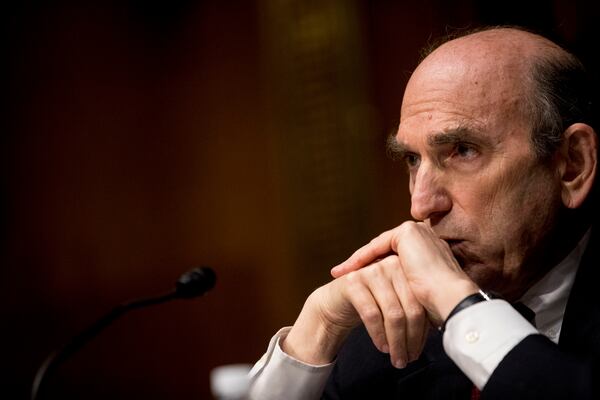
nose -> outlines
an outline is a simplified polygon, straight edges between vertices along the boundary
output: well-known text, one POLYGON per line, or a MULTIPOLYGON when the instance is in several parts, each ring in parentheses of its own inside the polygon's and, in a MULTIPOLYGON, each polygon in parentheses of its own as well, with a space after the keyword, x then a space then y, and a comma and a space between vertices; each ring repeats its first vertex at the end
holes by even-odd
POLYGON ((423 162, 411 181, 411 214, 414 219, 422 221, 441 217, 451 210, 452 204, 451 198, 442 180, 441 172, 436 170, 434 166, 424 164, 423 162))

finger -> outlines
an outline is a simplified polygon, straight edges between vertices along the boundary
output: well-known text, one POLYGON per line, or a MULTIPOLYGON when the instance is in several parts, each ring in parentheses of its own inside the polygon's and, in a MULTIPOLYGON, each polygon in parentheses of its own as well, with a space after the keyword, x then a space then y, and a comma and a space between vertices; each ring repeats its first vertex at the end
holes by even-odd
POLYGON ((363 323, 376 348, 380 351, 385 353, 389 353, 389 346, 386 339, 385 331, 381 311, 372 293, 367 287, 359 274, 351 273, 346 276, 347 283, 346 287, 346 296, 356 311, 363 323))
POLYGON ((390 261, 390 257, 380 262, 380 264, 369 267, 370 282, 371 284, 370 288, 375 299, 381 310, 383 318, 386 339, 389 346, 390 359, 393 365, 398 368, 404 368, 408 362, 407 343, 407 325, 406 314, 400 301, 397 293, 392 283, 392 278, 387 276, 392 274, 390 270, 401 266, 390 264, 390 262, 397 263, 397 257, 394 261, 390 261))
POLYGON ((355 271, 372 263, 379 259, 383 258, 393 252, 392 243, 393 231, 386 231, 372 240, 366 245, 360 248, 356 251, 345 261, 331 269, 331 274, 335 279, 350 272, 355 271))
POLYGON ((393 271, 394 277, 392 281, 392 285, 399 298, 401 305, 405 315, 405 323, 406 329, 405 334, 407 359, 409 362, 417 359, 422 351, 424 339, 424 332, 428 323, 425 310, 414 295, 401 268, 397 268, 393 271))

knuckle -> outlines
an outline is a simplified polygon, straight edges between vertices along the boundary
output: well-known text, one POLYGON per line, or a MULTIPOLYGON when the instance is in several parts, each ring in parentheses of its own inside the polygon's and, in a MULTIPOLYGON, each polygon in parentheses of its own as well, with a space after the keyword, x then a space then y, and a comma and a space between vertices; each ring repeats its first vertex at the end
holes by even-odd
POLYGON ((394 233, 394 239, 395 241, 400 243, 405 240, 412 235, 413 235, 417 228, 416 222, 412 221, 406 221, 398 227, 394 233))
POLYGON ((385 272, 386 268, 382 260, 380 260, 364 268, 359 271, 366 283, 367 282, 371 283, 381 279, 385 277, 386 273, 385 272))
POLYGON ((352 287, 352 286, 359 285, 361 282, 361 278, 359 272, 360 271, 353 271, 343 276, 342 278, 348 285, 352 287))
POLYGON ((412 321, 417 320, 419 320, 425 317, 425 312, 423 308, 424 307, 414 306, 408 306, 410 307, 406 307, 405 311, 407 319, 412 321))
POLYGON ((377 278, 384 276, 386 267, 385 258, 384 260, 380 260, 372 265, 370 269, 368 271, 372 277, 377 278))
POLYGON ((399 259, 397 255, 390 255, 379 261, 382 266, 382 268, 386 268, 397 267, 399 264, 399 259))
POLYGON ((404 322, 406 318, 406 314, 402 308, 393 308, 386 313, 386 318, 391 324, 396 325, 404 323, 404 322))
POLYGON ((364 309, 363 309, 361 313, 361 319, 367 324, 373 324, 379 322, 380 318, 380 310, 374 307, 369 307, 364 309))
POLYGON ((418 230, 419 226, 417 222, 413 221, 406 221, 401 225, 399 230, 398 232, 402 234, 409 234, 418 230))

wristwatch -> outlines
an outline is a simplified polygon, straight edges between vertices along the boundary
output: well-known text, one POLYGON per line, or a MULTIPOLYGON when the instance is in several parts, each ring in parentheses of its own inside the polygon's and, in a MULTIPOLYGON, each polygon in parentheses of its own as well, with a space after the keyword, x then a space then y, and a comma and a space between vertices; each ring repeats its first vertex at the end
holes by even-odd
POLYGON ((481 302, 488 301, 495 299, 501 298, 502 297, 489 292, 485 292, 479 288, 479 291, 466 297, 462 300, 453 308, 444 322, 439 328, 441 332, 444 332, 447 321, 456 314, 461 311, 473 305, 481 302))

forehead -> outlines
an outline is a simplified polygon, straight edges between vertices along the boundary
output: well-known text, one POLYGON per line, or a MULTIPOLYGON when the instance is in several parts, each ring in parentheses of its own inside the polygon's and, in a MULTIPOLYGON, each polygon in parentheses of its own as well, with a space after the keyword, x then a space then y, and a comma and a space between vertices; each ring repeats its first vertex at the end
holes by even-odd
POLYGON ((398 142, 408 142, 420 139, 426 142, 428 137, 440 133, 465 129, 482 134, 501 136, 516 129, 528 126, 524 113, 529 84, 527 80, 526 65, 511 55, 502 60, 493 57, 488 48, 476 49, 451 48, 438 53, 434 53, 419 66, 410 79, 406 89, 402 106, 398 142))

